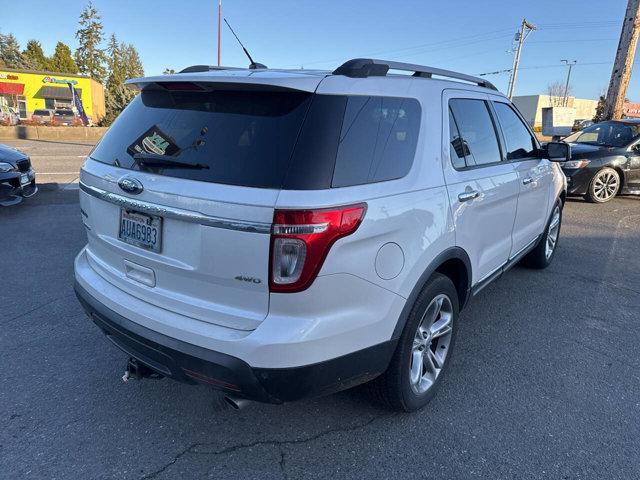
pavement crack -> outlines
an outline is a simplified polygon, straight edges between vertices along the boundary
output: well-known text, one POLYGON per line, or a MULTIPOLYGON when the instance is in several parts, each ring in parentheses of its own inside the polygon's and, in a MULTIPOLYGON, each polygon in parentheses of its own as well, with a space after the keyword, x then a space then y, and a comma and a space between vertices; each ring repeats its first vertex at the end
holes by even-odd
POLYGON ((74 294, 69 294, 58 297, 38 306, 31 309, 25 312, 19 314, 0 323, 0 327, 9 324, 9 323, 25 316, 58 301, 74 296, 74 294))
POLYGON ((160 468, 141 477, 141 480, 146 480, 156 478, 183 457, 188 454, 206 455, 213 456, 225 455, 236 451, 259 446, 277 446, 280 450, 280 458, 279 465, 285 478, 286 478, 285 469, 286 464, 285 453, 282 447, 286 445, 297 445, 315 441, 325 436, 337 433, 341 433, 350 432, 366 428, 377 421, 397 416, 398 412, 388 415, 382 415, 376 416, 361 424, 345 427, 331 428, 308 437, 292 440, 260 440, 249 443, 242 443, 216 450, 198 450, 214 445, 210 442, 196 442, 189 445, 178 453, 167 463, 160 468))
POLYGON ((280 453, 280 460, 279 464, 282 475, 285 480, 287 480, 288 477, 286 471, 286 458, 285 456, 286 454, 284 450, 282 445, 281 444, 279 449, 280 453))

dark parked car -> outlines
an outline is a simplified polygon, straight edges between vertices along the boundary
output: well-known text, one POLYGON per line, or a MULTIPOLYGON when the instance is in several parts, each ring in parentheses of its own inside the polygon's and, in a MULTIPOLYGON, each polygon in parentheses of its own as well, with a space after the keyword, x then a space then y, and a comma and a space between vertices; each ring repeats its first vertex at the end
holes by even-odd
POLYGON ((54 120, 56 124, 61 125, 73 125, 77 122, 79 117, 75 114, 73 110, 67 108, 65 109, 56 109, 54 113, 54 120))
POLYGON ((11 147, 0 144, 0 206, 7 206, 16 204, 21 202, 23 198, 33 196, 37 191, 35 176, 29 157, 25 154, 11 147))
POLYGON ((600 122, 590 126, 565 138, 565 142, 571 144, 571 160, 564 163, 562 167, 568 181, 568 195, 583 196, 590 202, 601 203, 609 201, 619 193, 640 194, 640 119, 624 119, 624 120, 600 122))

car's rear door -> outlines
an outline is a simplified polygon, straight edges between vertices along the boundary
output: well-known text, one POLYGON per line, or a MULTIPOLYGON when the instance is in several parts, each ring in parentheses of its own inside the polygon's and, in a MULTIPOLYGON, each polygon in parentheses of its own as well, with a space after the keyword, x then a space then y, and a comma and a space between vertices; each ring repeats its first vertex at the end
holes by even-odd
POLYGON ((83 217, 88 233, 87 257, 92 269, 124 292, 156 306, 202 321, 243 330, 254 329, 268 313, 270 228, 276 200, 311 94, 307 92, 262 89, 255 86, 248 90, 240 90, 237 86, 196 90, 196 86, 177 85, 163 90, 143 91, 119 117, 83 167, 80 182, 83 217))
POLYGON ((504 161, 498 138, 497 126, 492 116, 488 96, 480 92, 451 90, 446 90, 443 95, 443 107, 444 119, 443 166, 452 212, 457 244, 469 254, 472 265, 472 284, 478 284, 488 279, 508 261, 512 245, 511 238, 519 191, 517 174, 512 164, 504 161))
POLYGON ((519 184, 519 192, 517 212, 513 228, 513 241, 511 257, 515 257, 533 244, 544 230, 548 216, 550 192, 553 181, 553 170, 549 160, 539 157, 539 145, 533 134, 512 105, 505 99, 501 97, 495 97, 491 103, 497 120, 507 162, 511 162, 518 176, 519 184))

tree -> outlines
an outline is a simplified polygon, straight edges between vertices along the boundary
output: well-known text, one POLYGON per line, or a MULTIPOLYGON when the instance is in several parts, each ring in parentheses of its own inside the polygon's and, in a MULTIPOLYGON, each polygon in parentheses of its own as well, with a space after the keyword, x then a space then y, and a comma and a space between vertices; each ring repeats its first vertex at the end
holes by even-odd
POLYGON ((90 0, 80 16, 79 23, 79 28, 75 35, 78 40, 79 45, 75 53, 75 60, 80 73, 87 75, 102 84, 107 74, 105 67, 106 57, 104 50, 99 46, 104 39, 101 18, 91 0, 90 0))
POLYGON ((173 69, 171 68, 165 68, 164 72, 163 70, 163 75, 175 74, 177 72, 173 69))
POLYGON ((19 44, 15 36, 12 33, 0 36, 0 59, 7 68, 25 68, 26 64, 20 50, 19 44))
POLYGON ((598 122, 605 120, 606 95, 602 94, 599 98, 596 108, 596 110, 595 114, 593 118, 593 121, 597 123, 598 122))
POLYGON ((122 44, 121 47, 122 55, 122 59, 124 67, 125 75, 127 79, 135 78, 144 76, 144 69, 139 54, 133 45, 129 44, 122 44))
POLYGON ((32 39, 28 41, 25 49, 21 54, 28 69, 33 70, 50 70, 50 61, 45 55, 40 42, 32 39))
POLYGON ((50 69, 55 72, 73 74, 77 74, 79 71, 77 66, 72 56, 70 48, 62 42, 57 42, 54 53, 50 60, 50 69))
POLYGON ((115 35, 116 34, 112 34, 107 46, 109 73, 106 84, 106 114, 100 125, 109 126, 135 96, 135 92, 129 89, 125 85, 125 79, 139 77, 144 75, 142 64, 138 52, 131 44, 119 43, 115 35))
MULTIPOLYGON (((557 107, 564 106, 565 98, 565 84, 560 81, 555 81, 557 82, 550 83, 547 88, 547 91, 550 98, 550 107, 557 107)), ((566 94, 568 98, 571 93, 571 86, 569 85, 566 94)))

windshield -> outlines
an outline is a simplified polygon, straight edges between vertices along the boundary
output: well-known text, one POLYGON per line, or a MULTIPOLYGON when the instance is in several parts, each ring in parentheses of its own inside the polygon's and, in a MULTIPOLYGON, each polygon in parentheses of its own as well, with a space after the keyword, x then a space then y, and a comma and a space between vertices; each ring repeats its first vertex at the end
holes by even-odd
POLYGON ((64 115, 65 116, 74 115, 72 110, 56 110, 55 114, 56 116, 60 116, 64 115))
POLYGON ((619 122, 603 122, 586 127, 585 129, 570 136, 563 139, 567 143, 574 143, 595 145, 613 147, 623 147, 629 144, 640 135, 640 125, 636 125, 619 122))

